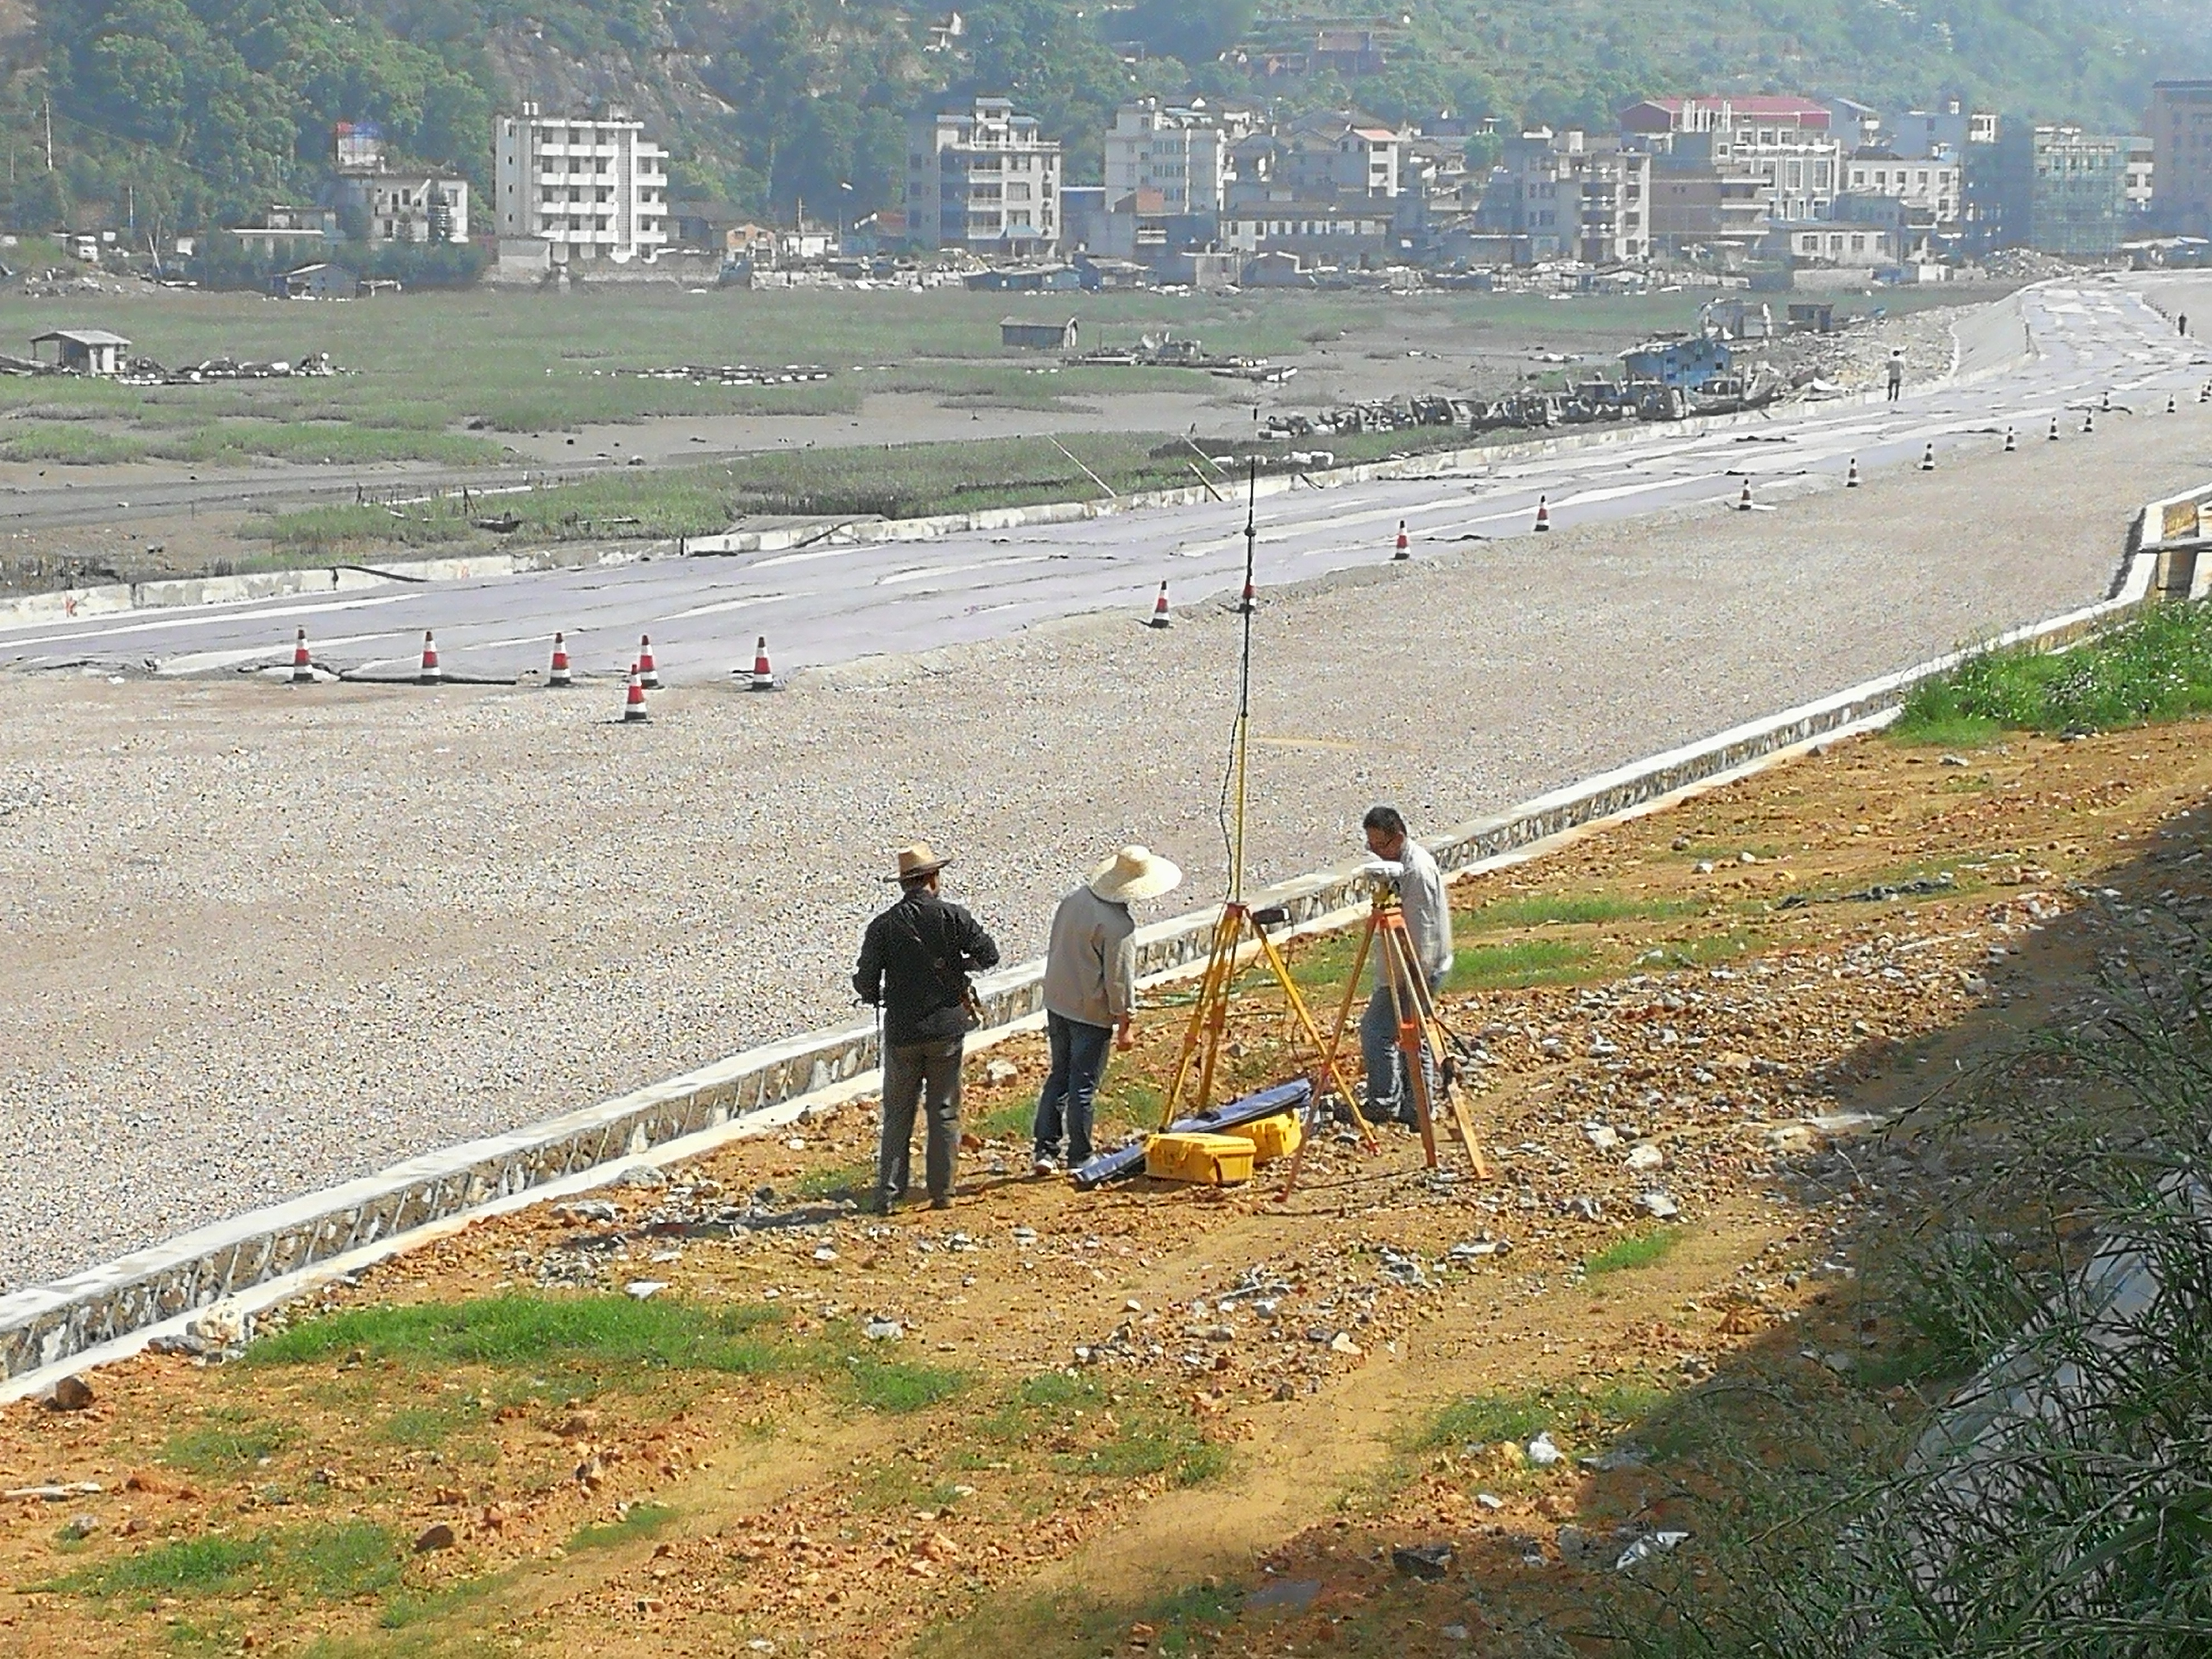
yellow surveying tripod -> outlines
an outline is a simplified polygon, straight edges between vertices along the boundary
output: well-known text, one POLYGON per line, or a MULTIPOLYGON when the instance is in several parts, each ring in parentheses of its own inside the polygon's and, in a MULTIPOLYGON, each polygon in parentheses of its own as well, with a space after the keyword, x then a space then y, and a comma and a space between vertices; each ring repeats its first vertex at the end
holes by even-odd
MULTIPOLYGON (((1477 1177, 1486 1180, 1490 1172, 1468 1119, 1458 1087, 1458 1059, 1463 1046, 1443 1025, 1408 935, 1396 882, 1379 878, 1327 1051, 1329 1071, 1334 1073, 1358 992, 1362 971, 1372 953, 1383 983, 1389 988, 1399 1043, 1428 1168, 1438 1167, 1433 1114, 1438 1089, 1477 1177)), ((1292 1158, 1282 1196, 1287 1198, 1297 1182, 1304 1146, 1292 1158)), ((1371 1091, 1376 1080, 1369 1077, 1366 1086, 1371 1091)), ((1359 1103, 1346 1100, 1357 1114, 1359 1103)))

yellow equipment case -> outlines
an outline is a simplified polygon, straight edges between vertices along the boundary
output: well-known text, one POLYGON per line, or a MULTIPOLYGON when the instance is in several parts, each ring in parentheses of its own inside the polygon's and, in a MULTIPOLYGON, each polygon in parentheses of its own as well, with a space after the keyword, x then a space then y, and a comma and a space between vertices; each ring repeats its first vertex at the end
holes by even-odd
POLYGON ((1297 1117, 1286 1112, 1237 1126, 1226 1133, 1250 1140, 1254 1144, 1255 1162, 1261 1164, 1296 1153, 1303 1140, 1303 1131, 1297 1117))
POLYGON ((1255 1151, 1255 1142, 1240 1135, 1197 1133, 1165 1133, 1154 1135, 1146 1145, 1146 1173, 1152 1177, 1213 1185, 1226 1185, 1249 1181, 1252 1176, 1255 1151))

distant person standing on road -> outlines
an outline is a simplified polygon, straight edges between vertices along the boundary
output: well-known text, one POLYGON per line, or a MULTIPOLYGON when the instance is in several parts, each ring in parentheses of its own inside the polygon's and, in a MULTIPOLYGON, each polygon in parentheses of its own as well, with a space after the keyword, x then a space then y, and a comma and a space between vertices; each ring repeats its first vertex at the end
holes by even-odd
POLYGON ((1893 403, 1899 401, 1904 372, 1904 363, 1900 349, 1893 348, 1887 366, 1887 401, 1893 403))
MULTIPOLYGON (((1412 838, 1401 813, 1394 805, 1376 805, 1364 816, 1363 829, 1368 849, 1377 863, 1368 867, 1382 880, 1395 883, 1413 956, 1432 998, 1455 959, 1449 909, 1440 869, 1432 855, 1412 838)), ((1419 1127, 1399 1040, 1398 1002, 1413 995, 1412 987, 1401 986, 1394 997, 1382 952, 1377 951, 1370 999, 1359 1024, 1366 1082, 1363 1114, 1371 1123, 1395 1121, 1419 1127)), ((1424 1073, 1431 1072, 1436 1058, 1423 1051, 1424 1073)))
POLYGON ((975 1023, 969 1011, 969 973, 997 966, 1000 954, 993 939, 964 908, 939 897, 939 874, 949 860, 938 859, 926 842, 899 849, 894 876, 901 889, 900 899, 867 925, 853 981, 860 1000, 881 1008, 883 1023, 882 1124, 872 1209, 883 1214, 906 1194, 910 1176, 911 1143, 916 1114, 927 1093, 926 1176, 932 1208, 950 1208, 957 1146, 961 1069, 964 1035, 975 1023))
POLYGON ((1054 915, 1042 988, 1051 1066, 1038 1102, 1033 1131, 1033 1173, 1042 1177, 1056 1171, 1065 1133, 1067 1169, 1075 1170, 1091 1158, 1093 1099, 1109 1060, 1109 1044, 1126 1049, 1130 1046, 1130 1023, 1135 1004, 1133 920, 1127 907, 1132 901, 1162 896, 1181 883, 1180 867, 1139 845, 1129 845, 1094 869, 1085 884, 1062 899, 1054 915))

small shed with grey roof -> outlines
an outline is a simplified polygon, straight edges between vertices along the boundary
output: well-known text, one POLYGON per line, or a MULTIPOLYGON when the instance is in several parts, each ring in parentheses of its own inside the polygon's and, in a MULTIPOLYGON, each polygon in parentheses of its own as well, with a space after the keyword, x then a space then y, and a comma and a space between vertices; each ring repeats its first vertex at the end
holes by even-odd
POLYGON ((40 359, 41 348, 51 343, 55 349, 55 362, 63 369, 97 376, 119 375, 131 341, 126 337, 105 330, 85 328, 54 329, 32 337, 33 357, 40 359))

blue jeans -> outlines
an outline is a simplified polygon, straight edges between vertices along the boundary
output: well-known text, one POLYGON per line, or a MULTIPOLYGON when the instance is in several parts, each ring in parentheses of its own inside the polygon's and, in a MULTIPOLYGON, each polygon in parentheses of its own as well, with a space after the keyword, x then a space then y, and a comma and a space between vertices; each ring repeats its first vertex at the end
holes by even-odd
POLYGON ((1087 1024, 1048 1012, 1047 1027, 1051 1066, 1037 1105, 1033 1135, 1036 1157, 1057 1158, 1065 1126, 1067 1167, 1073 1169, 1091 1158, 1093 1098, 1109 1057, 1113 1028, 1087 1024))
MULTIPOLYGON (((1371 1123, 1397 1120, 1410 1125, 1417 1124, 1416 1102, 1409 1097, 1403 1053, 1399 1045, 1397 1010, 1387 983, 1376 982, 1359 1024, 1366 1082, 1363 1114, 1371 1123)), ((1437 1081, 1433 1057, 1424 1042, 1421 1048, 1422 1073, 1432 1105, 1437 1098, 1437 1081)), ((1409 1016, 1413 1012, 1412 990, 1402 991, 1409 1016)))

